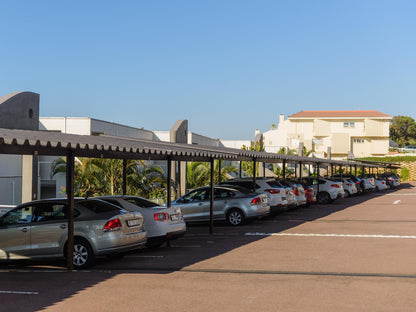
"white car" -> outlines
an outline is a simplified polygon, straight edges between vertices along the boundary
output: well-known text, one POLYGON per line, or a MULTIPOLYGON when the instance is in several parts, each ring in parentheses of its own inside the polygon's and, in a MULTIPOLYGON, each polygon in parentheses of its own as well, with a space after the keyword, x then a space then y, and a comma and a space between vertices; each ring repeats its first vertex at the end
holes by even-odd
POLYGON ((314 191, 316 195, 317 202, 321 204, 327 204, 338 198, 343 198, 345 194, 343 187, 343 183, 335 181, 325 178, 321 178, 311 177, 305 177, 307 178, 302 178, 302 182, 313 186, 314 191))
POLYGON ((286 187, 292 189, 293 196, 294 198, 294 204, 290 206, 297 207, 303 206, 307 204, 307 200, 305 194, 305 190, 302 184, 297 182, 290 179, 279 179, 279 182, 286 187))
POLYGON ((147 232, 147 241, 146 246, 149 248, 158 248, 165 242, 175 239, 184 235, 186 231, 186 226, 180 206, 172 207, 159 206, 155 203, 146 199, 136 196, 123 196, 101 196, 99 198, 118 206, 128 211, 138 211, 144 216, 144 226, 147 232))
MULTIPOLYGON (((271 213, 274 213, 289 205, 288 204, 287 191, 282 185, 278 184, 274 178, 256 178, 256 187, 255 191, 258 192, 267 194, 271 213)), ((254 186, 253 178, 236 178, 221 182, 220 185, 236 186, 235 185, 243 187, 249 190, 253 190, 254 186)))
POLYGON ((344 197, 349 197, 358 193, 358 191, 355 182, 348 178, 347 178, 341 177, 343 178, 337 178, 332 180, 337 181, 342 181, 345 194, 344 193, 344 197))
POLYGON ((364 192, 373 191, 375 188, 375 181, 374 177, 366 176, 362 176, 364 177, 360 177, 361 181, 360 183, 361 187, 364 191, 364 192))
POLYGON ((376 191, 380 191, 384 190, 388 188, 387 184, 385 180, 381 178, 375 177, 375 181, 374 179, 375 185, 375 189, 376 191))

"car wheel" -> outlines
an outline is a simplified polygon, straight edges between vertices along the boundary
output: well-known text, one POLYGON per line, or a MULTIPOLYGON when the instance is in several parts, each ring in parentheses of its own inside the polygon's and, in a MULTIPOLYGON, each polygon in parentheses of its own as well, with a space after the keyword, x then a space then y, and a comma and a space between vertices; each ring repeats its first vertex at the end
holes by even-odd
POLYGON ((227 214, 227 220, 231 225, 236 226, 243 224, 245 221, 245 217, 242 211, 238 209, 231 209, 227 214))
POLYGON ((80 238, 76 238, 74 241, 73 262, 74 268, 77 269, 84 269, 90 266, 94 261, 94 254, 90 245, 85 239, 80 238))
POLYGON ((350 191, 345 191, 344 197, 346 198, 351 196, 349 192, 350 191))
POLYGON ((323 204, 329 204, 331 201, 330 195, 326 192, 320 192, 317 197, 317 199, 318 203, 323 204))

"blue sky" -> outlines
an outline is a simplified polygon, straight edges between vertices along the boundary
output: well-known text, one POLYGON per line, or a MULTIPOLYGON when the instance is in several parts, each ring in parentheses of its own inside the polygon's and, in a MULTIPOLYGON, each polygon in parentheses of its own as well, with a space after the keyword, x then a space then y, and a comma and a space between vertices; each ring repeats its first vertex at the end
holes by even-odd
POLYGON ((416 18, 416 1, 315 0, 281 1, 210 0, 92 1, 0 0, 0 96, 17 91, 31 91, 41 94, 40 116, 78 116, 95 118, 152 130, 169 130, 177 119, 188 119, 191 131, 215 138, 228 139, 253 139, 255 128, 266 132, 273 123, 277 124, 279 114, 290 115, 303 110, 378 110, 393 116, 402 115, 416 117, 416 18))

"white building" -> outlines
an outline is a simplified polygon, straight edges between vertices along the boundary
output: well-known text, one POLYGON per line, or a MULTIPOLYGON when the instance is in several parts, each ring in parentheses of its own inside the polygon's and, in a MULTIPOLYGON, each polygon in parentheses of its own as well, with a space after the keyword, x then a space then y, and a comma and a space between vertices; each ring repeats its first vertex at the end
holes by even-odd
POLYGON ((326 157, 329 150, 333 158, 347 158, 350 152, 356 157, 380 156, 388 154, 389 142, 389 125, 392 117, 383 113, 373 110, 371 111, 303 111, 292 115, 285 119, 283 115, 280 115, 279 122, 277 127, 263 133, 263 139, 265 146, 266 152, 278 152, 281 148, 298 150, 300 142, 309 150, 314 150, 317 157, 326 157))

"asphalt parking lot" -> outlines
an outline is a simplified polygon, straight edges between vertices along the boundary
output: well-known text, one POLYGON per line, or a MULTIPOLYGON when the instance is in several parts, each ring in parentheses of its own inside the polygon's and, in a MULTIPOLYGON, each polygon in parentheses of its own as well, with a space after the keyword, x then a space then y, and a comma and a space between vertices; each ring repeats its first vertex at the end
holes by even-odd
POLYGON ((186 236, 156 250, 143 250, 130 254, 119 260, 98 259, 94 267, 85 271, 67 272, 63 261, 50 262, 31 261, 0 264, 0 311, 254 311, 416 311, 416 305, 416 206, 416 183, 401 185, 399 189, 338 200, 328 205, 317 205, 284 212, 274 217, 253 221, 241 227, 232 227, 225 224, 216 224, 213 235, 208 234, 208 227, 203 224, 189 226, 186 236))

